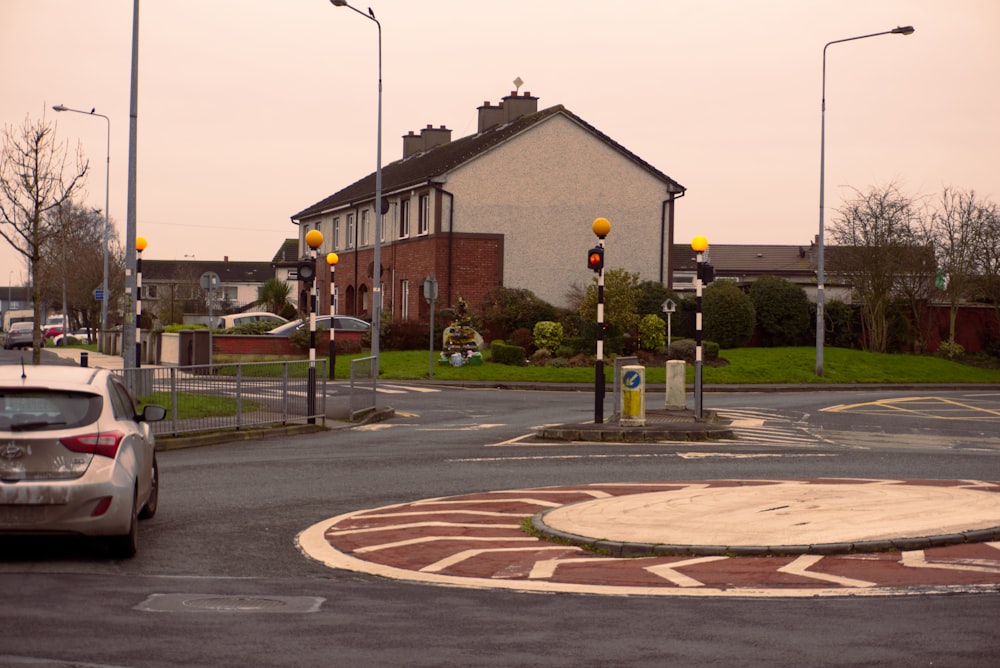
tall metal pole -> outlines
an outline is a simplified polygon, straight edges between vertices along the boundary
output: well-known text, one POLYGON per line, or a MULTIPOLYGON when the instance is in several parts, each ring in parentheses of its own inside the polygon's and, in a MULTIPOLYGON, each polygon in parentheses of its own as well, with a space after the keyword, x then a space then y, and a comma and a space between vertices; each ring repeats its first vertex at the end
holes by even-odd
MULTIPOLYGON (((331 0, 332 5, 346 7, 375 23, 378 35, 378 86, 376 178, 374 210, 375 214, 375 231, 373 265, 373 291, 371 341, 371 353, 374 365, 373 378, 373 390, 376 386, 379 373, 379 362, 380 328, 382 305, 381 262, 382 219, 383 214, 382 197, 382 169, 381 154, 382 132, 382 49, 381 26, 370 7, 367 13, 360 11, 344 0, 331 0)), ((376 402, 378 392, 374 392, 376 402)))
MULTIPOLYGON (((100 334, 107 330, 109 271, 109 236, 110 232, 109 207, 110 161, 110 120, 108 116, 98 113, 93 109, 89 112, 68 108, 61 104, 52 108, 57 111, 69 111, 86 115, 104 118, 107 126, 106 176, 105 208, 104 206, 105 219, 103 239, 103 268, 100 334)), ((98 351, 107 352, 103 345, 103 336, 98 335, 98 351)))
POLYGON ((819 229, 817 241, 817 292, 815 374, 821 378, 824 374, 824 352, 825 320, 824 316, 825 302, 824 248, 824 195, 825 173, 825 115, 826 53, 829 45, 889 34, 911 35, 915 30, 912 26, 904 26, 887 31, 836 40, 827 43, 823 48, 822 67, 821 126, 819 208, 819 229))
POLYGON ((136 366, 135 346, 138 333, 135 329, 139 323, 135 320, 133 310, 129 308, 131 300, 137 297, 136 290, 136 254, 135 247, 137 232, 136 191, 137 167, 137 126, 138 70, 139 6, 139 0, 133 0, 133 12, 130 101, 127 210, 126 221, 126 305, 124 313, 122 353, 124 368, 132 368, 136 366))

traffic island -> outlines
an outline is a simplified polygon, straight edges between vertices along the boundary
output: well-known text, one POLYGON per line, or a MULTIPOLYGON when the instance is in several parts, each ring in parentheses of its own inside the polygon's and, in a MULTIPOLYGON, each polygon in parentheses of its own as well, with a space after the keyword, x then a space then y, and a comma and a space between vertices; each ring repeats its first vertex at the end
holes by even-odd
POLYGON ((621 442, 705 441, 736 438, 730 425, 721 419, 713 412, 706 411, 700 421, 696 418, 693 411, 685 409, 663 409, 645 411, 645 424, 641 426, 623 425, 620 415, 614 415, 605 422, 599 424, 595 423, 548 425, 536 430, 535 437, 542 440, 621 442))

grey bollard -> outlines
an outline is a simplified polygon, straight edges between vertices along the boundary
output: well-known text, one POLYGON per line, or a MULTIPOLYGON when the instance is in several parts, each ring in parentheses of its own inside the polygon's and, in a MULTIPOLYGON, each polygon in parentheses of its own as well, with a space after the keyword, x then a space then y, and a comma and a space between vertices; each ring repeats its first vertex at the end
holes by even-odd
POLYGON ((682 360, 671 360, 666 362, 666 386, 665 409, 680 410, 686 409, 685 382, 685 375, 686 363, 682 360))

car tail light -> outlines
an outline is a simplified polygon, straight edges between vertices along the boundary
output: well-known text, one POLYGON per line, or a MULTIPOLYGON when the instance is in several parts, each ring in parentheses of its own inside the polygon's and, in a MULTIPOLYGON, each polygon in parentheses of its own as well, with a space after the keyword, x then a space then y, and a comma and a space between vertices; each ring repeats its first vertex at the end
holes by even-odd
POLYGON ((63 438, 59 440, 65 447, 74 452, 99 455, 114 459, 124 434, 120 431, 110 431, 63 438))

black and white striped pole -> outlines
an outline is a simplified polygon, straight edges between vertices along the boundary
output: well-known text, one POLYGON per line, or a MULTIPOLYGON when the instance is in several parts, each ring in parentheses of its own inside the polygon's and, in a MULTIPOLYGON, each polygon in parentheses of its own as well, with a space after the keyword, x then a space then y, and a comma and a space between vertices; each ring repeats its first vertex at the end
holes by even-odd
POLYGON ((595 424, 603 424, 603 408, 605 393, 604 358, 604 253, 604 240, 610 231, 610 222, 604 218, 596 218, 592 225, 592 230, 598 238, 598 245, 588 251, 588 267, 597 273, 597 330, 595 376, 595 424))
POLYGON ((136 283, 135 306, 135 367, 139 369, 142 365, 141 323, 142 305, 141 307, 142 285, 142 281, 141 254, 147 246, 147 240, 143 237, 136 237, 135 247, 137 252, 136 263, 136 283))
POLYGON ((316 316, 317 305, 316 278, 317 250, 323 241, 323 234, 318 230, 314 229, 306 233, 305 240, 310 249, 309 260, 299 263, 298 270, 300 280, 307 282, 309 289, 309 361, 307 387, 307 396, 308 424, 315 424, 316 404, 316 316))
POLYGON ((702 295, 704 275, 704 253, 709 245, 707 240, 704 236, 698 235, 692 240, 691 247, 697 254, 697 264, 695 286, 696 291, 695 364, 695 419, 702 420, 702 370, 703 356, 702 333, 702 295))
POLYGON ((329 361, 328 377, 332 380, 335 378, 335 361, 336 357, 335 344, 335 327, 336 301, 335 269, 339 259, 338 253, 331 252, 326 255, 326 260, 330 270, 329 291, 329 312, 330 318, 328 355, 329 361))

